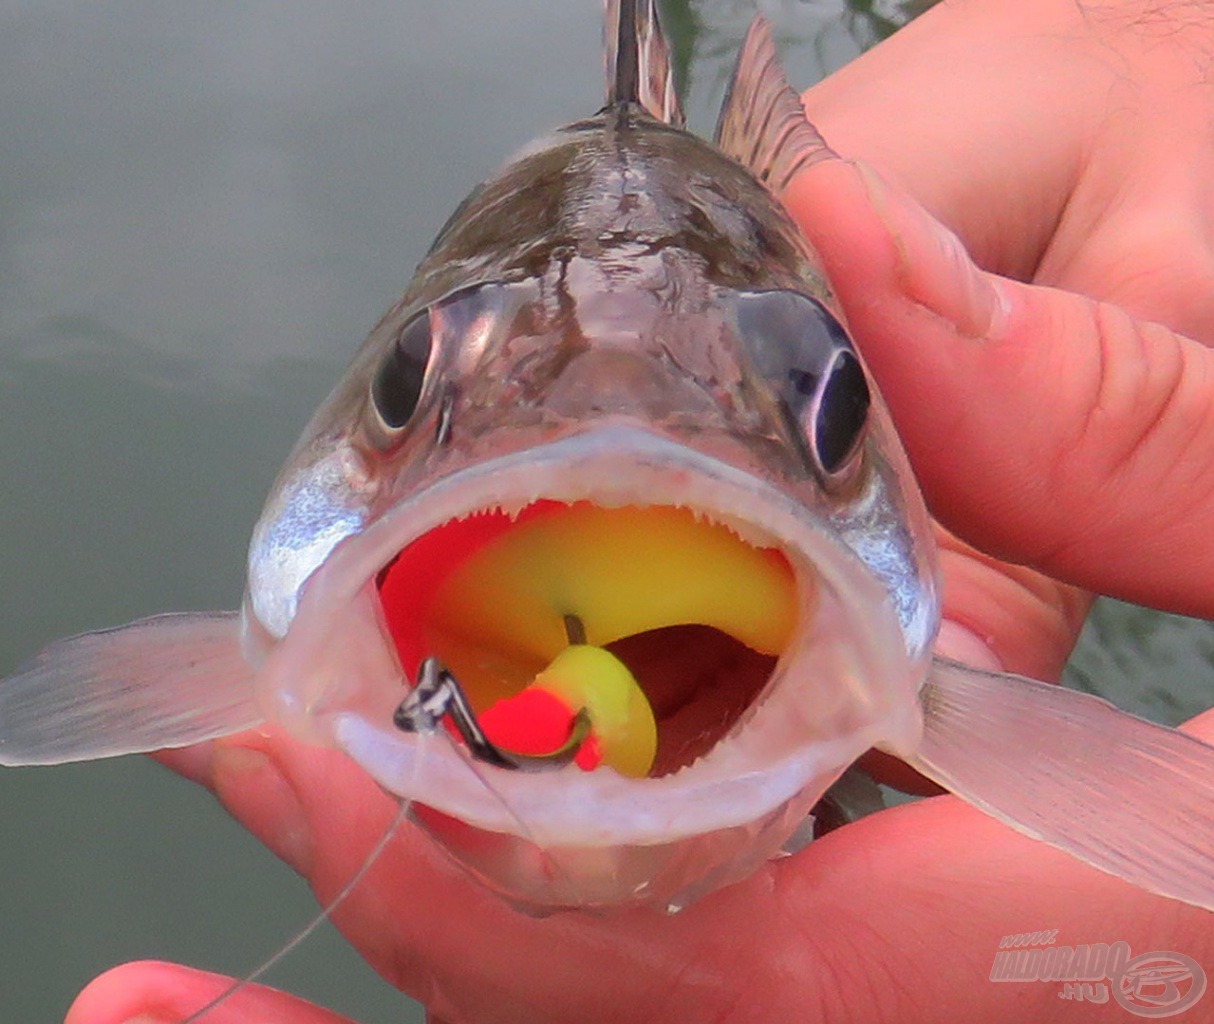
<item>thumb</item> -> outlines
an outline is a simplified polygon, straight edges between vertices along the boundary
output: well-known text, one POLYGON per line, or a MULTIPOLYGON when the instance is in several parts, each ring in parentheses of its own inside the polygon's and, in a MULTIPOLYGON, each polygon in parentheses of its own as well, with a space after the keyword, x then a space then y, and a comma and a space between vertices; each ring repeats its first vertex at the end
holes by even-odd
POLYGON ((956 237, 867 167, 842 160, 823 160, 793 180, 783 200, 821 257, 856 339, 888 403, 934 514, 952 531, 999 558, 1026 563, 1070 583, 1165 609, 1204 616, 1214 613, 1214 352, 1158 324, 1136 321, 1118 307, 1064 291, 1015 282, 977 269, 956 237))

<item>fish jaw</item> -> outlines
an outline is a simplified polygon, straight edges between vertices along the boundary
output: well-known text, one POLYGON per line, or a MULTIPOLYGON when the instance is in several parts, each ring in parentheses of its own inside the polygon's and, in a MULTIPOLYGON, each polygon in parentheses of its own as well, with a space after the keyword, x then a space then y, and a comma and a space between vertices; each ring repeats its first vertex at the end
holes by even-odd
POLYGON ((826 524, 778 489, 743 471, 627 422, 607 422, 591 430, 458 472, 405 498, 369 526, 339 542, 303 588, 287 634, 277 642, 246 608, 257 657, 259 697, 268 717, 304 740, 342 748, 388 791, 417 805, 416 817, 435 839, 476 876, 517 904, 532 909, 681 904, 700 893, 746 876, 780 847, 823 792, 852 761, 874 745, 908 753, 917 747, 922 724, 916 693, 926 667, 909 651, 887 591, 826 524), (760 695, 725 736, 694 762, 659 778, 626 778, 607 768, 585 773, 574 767, 541 774, 510 772, 471 762, 466 752, 441 736, 406 734, 392 727, 392 713, 406 691, 407 680, 387 628, 375 581, 404 548, 430 531, 480 510, 518 511, 539 500, 612 507, 678 506, 728 528, 749 544, 781 551, 794 575, 797 606, 792 633, 760 695))

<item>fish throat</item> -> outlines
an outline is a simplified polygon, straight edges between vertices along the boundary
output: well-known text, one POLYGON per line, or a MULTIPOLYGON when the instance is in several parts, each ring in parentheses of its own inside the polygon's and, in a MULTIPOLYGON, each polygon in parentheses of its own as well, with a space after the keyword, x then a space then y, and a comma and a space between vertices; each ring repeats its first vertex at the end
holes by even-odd
POLYGON ((592 732, 576 763, 588 771, 604 764, 632 777, 667 775, 696 761, 730 733, 757 703, 793 633, 799 606, 795 573, 779 548, 745 540, 728 527, 687 508, 661 505, 612 507, 541 500, 513 512, 488 508, 448 522, 409 544, 378 576, 377 587, 386 623, 405 674, 415 680, 426 657, 436 658, 458 682, 489 739, 510 751, 538 756, 562 747, 579 711, 589 714, 592 732))

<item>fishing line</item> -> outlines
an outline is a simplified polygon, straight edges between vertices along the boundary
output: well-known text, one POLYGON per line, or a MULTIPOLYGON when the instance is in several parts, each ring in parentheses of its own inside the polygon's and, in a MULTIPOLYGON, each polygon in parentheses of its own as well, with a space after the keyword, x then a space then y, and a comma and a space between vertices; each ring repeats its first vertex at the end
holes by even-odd
POLYGON ((468 749, 457 744, 451 736, 442 730, 438 730, 438 734, 455 752, 457 757, 468 769, 477 781, 507 813, 521 831, 521 837, 531 844, 545 861, 554 868, 564 881, 572 885, 572 878, 563 867, 551 849, 545 848, 531 828, 505 797, 495 788, 468 749))
MULTIPOLYGON (((489 780, 481 768, 488 767, 511 770, 548 771, 560 768, 571 761, 592 727, 586 709, 579 710, 569 739, 563 747, 552 755, 527 755, 511 754, 501 750, 487 738, 458 680, 434 657, 427 657, 420 665, 416 684, 394 713, 393 723, 404 732, 424 731, 442 738, 458 761, 465 765, 482 788, 488 792, 520 829, 520 837, 530 843, 544 860, 568 883, 572 880, 552 852, 542 846, 528 825, 489 780), (440 725, 444 722, 452 723, 466 745, 462 746, 440 725)), ((564 624, 572 642, 574 635, 585 635, 580 619, 567 614, 564 624)))
MULTIPOLYGON (((403 800, 389 825, 355 872, 336 895, 298 932, 284 945, 248 975, 234 982, 222 992, 184 1019, 179 1024, 194 1024, 244 989, 255 983, 298 948, 322 926, 356 889, 386 849, 406 819, 415 801, 411 798, 403 800)), ((419 739, 409 789, 419 776, 424 750, 429 747, 435 732, 427 729, 419 739)))
MULTIPOLYGON (((214 1010, 247 987, 255 983, 297 949, 328 920, 355 890, 386 849, 406 819, 416 800, 411 798, 403 800, 389 825, 356 871, 337 894, 282 947, 245 977, 235 981, 223 991, 185 1018, 179 1024, 196 1024, 214 1010)), ((445 742, 478 782, 506 812, 518 827, 522 836, 567 883, 572 879, 552 851, 545 848, 525 821, 485 775, 468 749, 459 745, 439 724, 439 719, 420 706, 414 719, 413 731, 419 737, 408 789, 412 788, 420 774, 424 753, 437 741, 445 742)))

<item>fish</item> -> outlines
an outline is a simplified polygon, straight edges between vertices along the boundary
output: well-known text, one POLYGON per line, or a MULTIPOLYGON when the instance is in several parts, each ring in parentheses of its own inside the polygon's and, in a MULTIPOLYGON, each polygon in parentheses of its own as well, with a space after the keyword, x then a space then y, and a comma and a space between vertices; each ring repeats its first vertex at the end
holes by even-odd
POLYGON ((1005 824, 1154 893, 1214 910, 1214 749, 1194 737, 1141 720, 1089 695, 932 656, 942 611, 931 520, 892 422, 814 252, 778 202, 790 180, 827 152, 784 76, 766 20, 756 18, 743 44, 712 143, 687 132, 654 0, 607 0, 607 98, 601 110, 526 146, 451 214, 402 298, 376 326, 289 456, 252 531, 245 594, 239 611, 163 615, 57 642, 0 682, 0 765, 48 765, 187 746, 271 723, 303 742, 343 751, 410 812, 411 819, 475 879, 529 912, 645 906, 669 912, 745 877, 801 840, 814 806, 867 750, 882 749, 1005 824), (544 737, 539 704, 558 716, 544 737))

